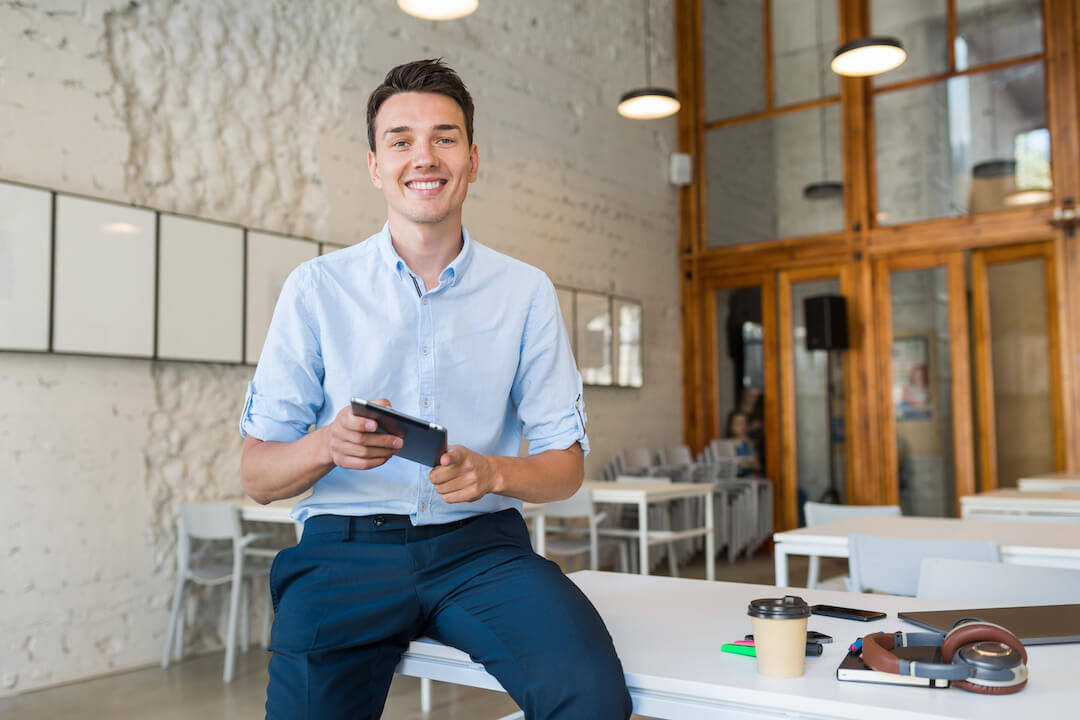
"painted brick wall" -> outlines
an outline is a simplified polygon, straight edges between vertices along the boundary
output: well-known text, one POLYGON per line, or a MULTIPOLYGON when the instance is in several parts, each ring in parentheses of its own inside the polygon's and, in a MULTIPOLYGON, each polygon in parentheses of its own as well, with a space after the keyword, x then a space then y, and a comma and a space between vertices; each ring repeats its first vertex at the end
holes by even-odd
MULTIPOLYGON (((644 81, 642 7, 624 0, 483 2, 479 13, 463 21, 439 24, 408 18, 389 0, 356 4, 351 0, 208 0, 198 3, 102 0, 0 2, 0 178, 350 244, 374 233, 383 221, 383 201, 366 176, 364 109, 367 94, 391 65, 417 57, 442 56, 463 75, 477 101, 481 172, 467 207, 466 221, 477 240, 543 268, 557 283, 640 298, 644 303, 645 387, 640 390, 586 389, 593 453, 586 463, 593 474, 622 446, 676 444, 682 437, 676 257, 676 195, 664 176, 675 141, 674 121, 632 122, 613 112, 619 93, 644 81)), ((0 526, 0 696, 158 661, 175 573, 173 515, 177 501, 237 494, 240 440, 234 426, 251 368, 0 353, 0 483, 10 504, 0 526)), ((652 1, 653 77, 673 86, 672 3, 652 1)), ((189 646, 196 652, 221 644, 220 598, 206 598, 189 624, 189 646)))

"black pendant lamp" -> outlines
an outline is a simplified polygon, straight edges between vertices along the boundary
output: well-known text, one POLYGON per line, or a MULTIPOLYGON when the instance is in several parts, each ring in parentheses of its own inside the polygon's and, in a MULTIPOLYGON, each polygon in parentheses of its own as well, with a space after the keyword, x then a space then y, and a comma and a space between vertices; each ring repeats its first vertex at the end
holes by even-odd
MULTIPOLYGON (((843 194, 843 183, 838 181, 825 179, 827 175, 826 131, 826 111, 824 107, 820 110, 819 129, 819 144, 821 155, 821 168, 822 180, 807 184, 803 188, 803 196, 806 200, 815 201, 821 201, 842 198, 843 194)), ((820 29, 822 23, 821 0, 817 0, 815 20, 816 20, 815 33, 817 49, 818 97, 824 97, 824 62, 820 29)))
POLYGON ((866 77, 880 74, 899 67, 906 60, 907 54, 898 38, 884 36, 873 36, 854 40, 836 48, 830 67, 836 74, 848 77, 866 77))
POLYGON ((398 0, 398 7, 406 13, 422 19, 435 20, 449 20, 461 18, 474 12, 478 6, 478 0, 398 0))
POLYGON ((651 86, 651 33, 649 21, 649 1, 644 0, 645 55, 646 69, 646 87, 631 90, 621 95, 617 110, 620 115, 633 119, 655 119, 669 116, 679 111, 681 105, 675 93, 671 90, 651 86))

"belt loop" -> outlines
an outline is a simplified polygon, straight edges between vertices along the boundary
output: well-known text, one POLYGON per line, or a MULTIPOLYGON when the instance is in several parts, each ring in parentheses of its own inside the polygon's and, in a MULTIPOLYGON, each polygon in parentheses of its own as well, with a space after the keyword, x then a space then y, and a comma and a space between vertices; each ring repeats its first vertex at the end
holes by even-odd
POLYGON ((353 517, 348 517, 347 516, 343 534, 343 542, 351 542, 353 538, 354 528, 357 518, 353 517))

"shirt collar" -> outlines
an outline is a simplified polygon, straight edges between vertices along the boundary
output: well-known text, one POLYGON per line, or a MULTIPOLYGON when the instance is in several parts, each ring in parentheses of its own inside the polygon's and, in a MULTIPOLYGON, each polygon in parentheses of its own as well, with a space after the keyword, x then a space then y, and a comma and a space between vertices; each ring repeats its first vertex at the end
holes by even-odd
MULTIPOLYGON (((459 282, 471 261, 472 255, 472 243, 471 238, 466 228, 462 226, 463 247, 459 253, 454 259, 440 274, 439 279, 440 283, 447 283, 453 285, 459 282)), ((402 278, 411 271, 393 247, 388 221, 377 236, 376 242, 383 261, 402 278)))

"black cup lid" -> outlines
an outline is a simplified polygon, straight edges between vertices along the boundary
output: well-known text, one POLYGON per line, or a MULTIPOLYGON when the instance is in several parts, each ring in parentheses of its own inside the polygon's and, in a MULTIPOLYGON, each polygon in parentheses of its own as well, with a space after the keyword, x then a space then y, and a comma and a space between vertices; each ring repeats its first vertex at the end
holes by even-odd
POLYGON ((764 598, 751 601, 748 608, 748 614, 753 617, 768 619, 795 619, 809 617, 810 609, 808 605, 801 597, 789 595, 782 598, 764 598))

